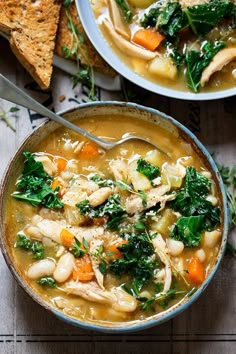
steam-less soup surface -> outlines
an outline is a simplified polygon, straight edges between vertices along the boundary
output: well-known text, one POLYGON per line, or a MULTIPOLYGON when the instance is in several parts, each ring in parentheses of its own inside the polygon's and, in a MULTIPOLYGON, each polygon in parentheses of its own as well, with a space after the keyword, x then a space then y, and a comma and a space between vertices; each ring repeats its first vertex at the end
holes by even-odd
POLYGON ((18 178, 8 205, 8 238, 16 266, 21 275, 42 298, 69 316, 90 322, 102 324, 140 320, 161 312, 191 296, 207 277, 214 265, 221 241, 221 215, 219 198, 214 180, 202 161, 190 145, 179 137, 165 130, 159 125, 144 120, 114 116, 100 116, 80 120, 79 125, 97 135, 116 139, 129 132, 148 137, 159 145, 168 155, 160 152, 147 143, 136 141, 130 141, 110 151, 104 151, 92 143, 85 141, 70 131, 59 129, 40 144, 33 153, 25 151, 23 172, 18 178))
POLYGON ((191 0, 168 1, 140 0, 90 0, 98 24, 109 44, 120 58, 137 73, 149 80, 170 88, 182 91, 204 92, 215 91, 235 87, 236 83, 236 6, 235 1, 227 0, 191 0))

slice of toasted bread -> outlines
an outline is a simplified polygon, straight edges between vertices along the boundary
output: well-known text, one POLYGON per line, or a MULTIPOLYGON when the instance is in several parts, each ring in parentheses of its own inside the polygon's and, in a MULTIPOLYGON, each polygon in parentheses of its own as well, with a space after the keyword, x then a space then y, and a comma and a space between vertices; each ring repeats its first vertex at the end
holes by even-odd
POLYGON ((61 1, 57 0, 1 0, 0 11, 3 10, 0 16, 0 29, 10 35, 10 42, 12 50, 21 63, 29 72, 42 89, 46 89, 49 88, 52 71, 52 67, 53 53, 55 45, 55 41, 61 5, 61 1))
MULTIPOLYGON (((80 45, 80 49, 78 51, 78 55, 80 58, 81 64, 86 65, 91 65, 96 71, 101 72, 107 75, 114 76, 117 74, 102 58, 97 52, 89 40, 83 28, 77 13, 76 4, 72 3, 67 10, 72 18, 73 24, 77 26, 78 31, 82 36, 84 38, 84 42, 80 45), (81 54, 85 52, 85 55, 81 54)), ((56 41, 55 51, 58 55, 62 57, 66 57, 65 53, 62 49, 64 46, 70 50, 74 47, 72 34, 68 26, 68 18, 66 13, 66 9, 62 6, 61 12, 60 19, 56 41)), ((73 55, 71 59, 77 59, 73 55)))
POLYGON ((17 0, 1 0, 0 3, 0 31, 1 31, 7 35, 10 36, 11 30, 15 28, 19 27, 19 22, 22 17, 23 13, 23 9, 22 4, 23 0, 15 1, 17 0))

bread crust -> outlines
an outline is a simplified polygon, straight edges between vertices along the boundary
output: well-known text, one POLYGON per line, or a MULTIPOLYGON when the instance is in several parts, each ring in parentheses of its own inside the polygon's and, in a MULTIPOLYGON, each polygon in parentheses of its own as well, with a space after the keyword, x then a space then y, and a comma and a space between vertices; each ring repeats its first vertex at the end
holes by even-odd
POLYGON ((11 0, 1 0, 0 10, 1 14, 0 21, 0 29, 10 36, 10 44, 13 52, 21 63, 31 75, 42 89, 49 89, 52 70, 53 55, 55 44, 56 33, 59 20, 60 10, 62 3, 60 0, 20 0, 15 1, 11 0), (2 19, 5 14, 5 20, 2 19))

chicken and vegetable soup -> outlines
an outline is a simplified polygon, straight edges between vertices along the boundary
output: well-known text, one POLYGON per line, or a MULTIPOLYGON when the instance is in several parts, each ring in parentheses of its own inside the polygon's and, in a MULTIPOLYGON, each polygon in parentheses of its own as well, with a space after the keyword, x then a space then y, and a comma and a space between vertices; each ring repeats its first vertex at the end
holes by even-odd
POLYGON ((219 90, 236 87, 236 1, 224 0, 184 0, 174 1, 158 0, 90 0, 98 23, 109 43, 121 59, 136 72, 149 80, 170 88, 183 91, 204 92, 219 90))
POLYGON ((147 143, 133 140, 106 152, 89 141, 82 140, 73 132, 61 128, 47 138, 32 152, 24 151, 24 165, 8 204, 8 238, 18 270, 27 282, 45 300, 68 315, 82 320, 104 324, 140 320, 159 313, 180 302, 188 299, 205 280, 213 267, 220 248, 222 228, 220 200, 213 177, 200 157, 188 142, 152 122, 133 118, 129 120, 121 116, 101 116, 79 120, 79 125, 98 135, 117 139, 127 132, 145 136, 157 143, 167 154, 159 151, 147 143))

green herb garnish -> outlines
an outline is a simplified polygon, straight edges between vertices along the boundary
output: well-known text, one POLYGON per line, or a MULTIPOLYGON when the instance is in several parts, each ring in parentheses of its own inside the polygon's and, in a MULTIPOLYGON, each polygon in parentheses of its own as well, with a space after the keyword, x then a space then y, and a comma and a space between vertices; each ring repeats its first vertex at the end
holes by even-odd
POLYGON ((26 201, 34 207, 40 204, 48 208, 57 208, 59 209, 63 207, 63 204, 61 200, 58 196, 59 187, 54 190, 51 187, 52 177, 47 174, 44 170, 42 162, 36 161, 33 154, 29 152, 23 152, 25 159, 23 172, 19 180, 17 181, 16 186, 18 190, 12 194, 13 197, 22 201, 26 201))
POLYGON ((214 229, 220 222, 220 207, 214 207, 206 198, 210 191, 211 182, 194 168, 192 167, 187 167, 186 175, 184 183, 184 187, 177 192, 176 196, 174 201, 170 202, 170 206, 176 211, 180 212, 184 216, 204 216, 201 222, 202 226, 202 230, 206 230, 210 231, 214 229))
POLYGON ((201 233, 204 228, 204 216, 191 216, 189 217, 180 217, 176 223, 170 235, 170 237, 183 242, 186 247, 195 247, 199 245, 201 240, 201 233))
POLYGON ((41 242, 37 241, 32 241, 30 238, 23 234, 18 233, 17 236, 17 240, 14 245, 15 249, 19 247, 30 251, 33 252, 34 258, 39 259, 43 259, 44 257, 45 250, 43 245, 41 242))
POLYGON ((40 278, 37 282, 39 284, 43 286, 47 286, 51 288, 56 288, 57 285, 55 280, 51 277, 44 277, 40 278))
POLYGON ((147 177, 149 180, 153 180, 154 179, 160 175, 159 168, 142 159, 138 159, 137 164, 137 168, 136 170, 140 173, 147 177))
POLYGON ((125 214, 125 210, 121 207, 119 194, 113 194, 109 196, 107 201, 101 205, 97 207, 93 208, 90 205, 88 200, 85 200, 75 205, 79 208, 81 214, 87 216, 91 217, 89 218, 94 218, 108 216, 107 227, 114 230, 117 230, 124 217, 125 214))

